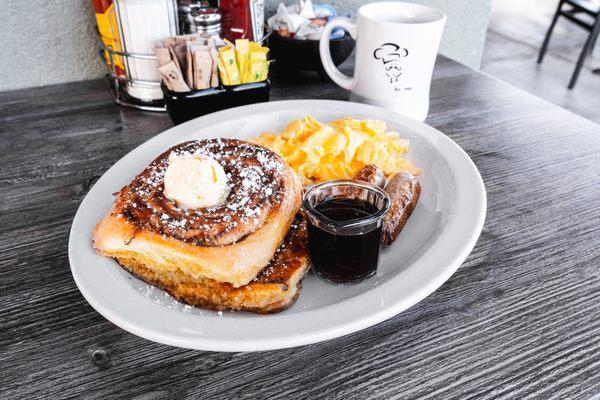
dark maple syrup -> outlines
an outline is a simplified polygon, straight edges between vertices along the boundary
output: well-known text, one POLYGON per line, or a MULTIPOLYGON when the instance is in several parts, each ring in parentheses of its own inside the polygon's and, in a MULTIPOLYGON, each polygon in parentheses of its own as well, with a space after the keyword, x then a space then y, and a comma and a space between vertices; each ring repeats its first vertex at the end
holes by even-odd
MULTIPOLYGON (((335 234, 312 223, 309 217, 308 226, 308 244, 313 268, 317 274, 327 279, 338 282, 350 282, 366 278, 374 274, 379 260, 380 244, 382 229, 381 224, 369 231, 358 234, 335 234)), ((315 205, 314 209, 329 219, 338 222, 349 222, 366 218, 374 214, 379 210, 377 206, 361 199, 343 198, 332 198, 315 205)))

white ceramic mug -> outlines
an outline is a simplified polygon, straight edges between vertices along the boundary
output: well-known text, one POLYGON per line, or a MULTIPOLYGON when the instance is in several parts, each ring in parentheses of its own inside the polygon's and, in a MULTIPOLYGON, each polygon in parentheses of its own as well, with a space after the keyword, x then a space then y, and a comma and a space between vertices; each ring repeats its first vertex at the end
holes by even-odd
POLYGON ((327 24, 320 40, 320 56, 325 70, 334 82, 342 87, 351 91, 351 100, 385 107, 422 122, 428 114, 430 85, 433 69, 446 19, 445 14, 437 9, 421 5, 397 2, 379 2, 365 5, 359 8, 356 22, 343 18, 335 18, 327 24), (329 40, 331 31, 339 27, 345 28, 356 41, 356 55, 354 77, 349 77, 340 72, 333 63, 329 49, 329 40))

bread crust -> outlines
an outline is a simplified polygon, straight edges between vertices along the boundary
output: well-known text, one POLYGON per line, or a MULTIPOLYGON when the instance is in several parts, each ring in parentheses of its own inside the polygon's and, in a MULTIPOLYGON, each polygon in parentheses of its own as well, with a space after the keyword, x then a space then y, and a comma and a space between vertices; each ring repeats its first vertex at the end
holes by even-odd
POLYGON ((264 224, 258 229, 241 240, 230 245, 206 247, 184 242, 173 238, 161 235, 148 229, 138 227, 112 209, 106 217, 102 219, 93 231, 93 245, 98 253, 105 256, 117 258, 125 254, 130 259, 136 259, 140 265, 152 266, 153 270, 163 273, 174 273, 178 270, 193 279, 208 279, 228 283, 237 288, 249 284, 268 263, 284 238, 300 206, 302 188, 299 179, 291 169, 286 166, 286 178, 284 198, 280 206, 272 210, 264 224))
POLYGON ((288 308, 297 300, 301 286, 301 281, 309 269, 309 263, 306 248, 305 227, 296 227, 297 231, 289 234, 284 242, 285 246, 280 247, 269 265, 250 283, 242 287, 236 288, 229 284, 207 279, 193 279, 179 271, 168 272, 155 270, 146 266, 137 254, 121 253, 115 257, 122 267, 137 277, 150 284, 158 287, 166 291, 179 301, 198 307, 216 310, 242 310, 264 314, 279 312, 288 308))

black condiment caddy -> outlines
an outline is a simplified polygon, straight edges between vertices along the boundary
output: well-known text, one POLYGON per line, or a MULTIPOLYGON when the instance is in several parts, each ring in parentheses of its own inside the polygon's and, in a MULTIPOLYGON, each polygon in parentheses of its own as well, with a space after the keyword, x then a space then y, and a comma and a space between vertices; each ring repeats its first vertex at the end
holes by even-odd
POLYGON ((183 92, 175 92, 168 89, 163 83, 140 81, 136 81, 124 76, 120 76, 116 70, 114 60, 115 56, 135 58, 145 57, 150 58, 155 56, 144 56, 116 51, 110 48, 102 47, 100 54, 103 60, 105 51, 111 56, 107 64, 109 71, 106 77, 112 95, 117 104, 149 111, 166 111, 175 124, 179 124, 200 116, 225 109, 243 105, 269 101, 271 84, 269 79, 259 82, 254 82, 231 86, 221 85, 213 88, 183 92), (123 89, 123 85, 129 82, 140 84, 155 85, 160 84, 165 98, 157 101, 152 104, 146 103, 142 104, 135 99, 128 96, 123 89))
POLYGON ((168 115, 176 125, 201 116, 207 114, 229 108, 250 104, 269 101, 271 84, 268 79, 263 81, 248 83, 232 86, 219 85, 218 87, 186 92, 176 92, 169 90, 163 83, 162 88, 168 115))

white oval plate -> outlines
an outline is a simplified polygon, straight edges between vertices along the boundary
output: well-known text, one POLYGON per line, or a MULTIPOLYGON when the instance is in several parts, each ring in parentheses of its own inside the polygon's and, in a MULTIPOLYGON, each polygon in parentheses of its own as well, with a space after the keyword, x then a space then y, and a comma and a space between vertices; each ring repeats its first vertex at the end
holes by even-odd
POLYGON ((454 273, 472 250, 482 229, 486 211, 486 192, 478 170, 465 152, 448 137, 431 127, 377 107, 350 102, 315 100, 292 100, 249 105, 211 114, 172 128, 141 145, 122 158, 99 179, 82 202, 72 224, 69 242, 69 259, 75 282, 86 299, 99 313, 123 329, 150 340, 179 347, 215 351, 259 351, 304 345, 338 337, 366 328, 392 317, 415 304, 433 292, 454 273), (377 275, 358 284, 340 285, 321 280, 312 273, 305 278, 299 298, 293 307, 279 314, 259 315, 243 312, 216 312, 189 307, 177 302, 166 293, 133 277, 110 259, 96 255, 92 247, 91 234, 96 223, 108 212, 113 200, 112 194, 127 184, 153 159, 172 145, 188 140, 210 137, 247 138, 266 131, 277 132, 292 120, 310 115, 323 122, 347 116, 359 119, 372 118, 386 120, 388 128, 411 140, 412 148, 408 158, 424 170, 420 179, 422 192, 418 205, 397 241, 383 251, 377 275))

